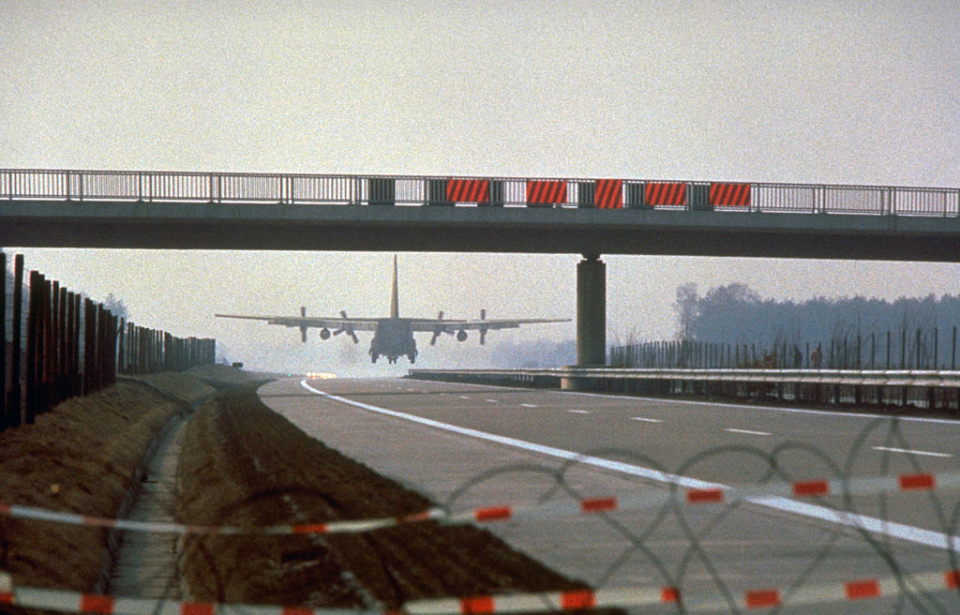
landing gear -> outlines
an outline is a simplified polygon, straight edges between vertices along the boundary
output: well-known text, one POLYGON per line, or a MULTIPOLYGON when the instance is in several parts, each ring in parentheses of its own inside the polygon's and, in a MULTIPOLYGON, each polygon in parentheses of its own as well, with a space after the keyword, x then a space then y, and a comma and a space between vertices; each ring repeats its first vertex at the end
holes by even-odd
POLYGON ((371 357, 372 363, 376 363, 379 356, 378 354, 371 352, 371 357))

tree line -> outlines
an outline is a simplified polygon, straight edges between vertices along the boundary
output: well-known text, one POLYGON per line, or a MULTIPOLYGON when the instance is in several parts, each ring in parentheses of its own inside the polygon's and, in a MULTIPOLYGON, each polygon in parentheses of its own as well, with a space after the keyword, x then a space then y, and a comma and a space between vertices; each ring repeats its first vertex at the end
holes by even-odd
POLYGON ((765 299, 744 283, 734 283, 712 288, 702 295, 695 284, 684 284, 677 288, 674 306, 677 322, 677 342, 716 344, 745 350, 740 354, 751 356, 750 349, 761 348, 761 356, 775 355, 777 364, 788 366, 802 359, 803 367, 810 366, 810 355, 814 353, 824 367, 891 369, 956 369, 958 357, 956 328, 960 321, 960 295, 929 296, 917 298, 901 297, 892 301, 859 296, 836 298, 817 297, 801 301, 765 299))

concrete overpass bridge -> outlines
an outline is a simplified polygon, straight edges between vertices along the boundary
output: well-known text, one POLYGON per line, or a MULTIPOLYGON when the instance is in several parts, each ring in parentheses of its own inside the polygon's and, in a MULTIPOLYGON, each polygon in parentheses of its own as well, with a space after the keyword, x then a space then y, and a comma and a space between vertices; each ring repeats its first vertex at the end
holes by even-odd
POLYGON ((331 175, 0 169, 0 245, 35 247, 185 249, 562 253, 582 254, 585 258, 578 266, 578 362, 582 365, 603 364, 605 353, 605 268, 601 254, 714 256, 960 262, 960 189, 913 187, 711 182, 650 179, 331 175))

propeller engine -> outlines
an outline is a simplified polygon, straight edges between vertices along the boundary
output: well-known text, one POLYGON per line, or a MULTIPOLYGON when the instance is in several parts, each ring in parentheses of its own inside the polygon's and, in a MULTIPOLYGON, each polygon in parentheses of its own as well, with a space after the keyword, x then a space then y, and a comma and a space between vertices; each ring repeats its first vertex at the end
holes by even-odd
POLYGON ((330 338, 331 334, 330 330, 326 328, 322 328, 319 333, 321 340, 326 340, 330 338))
POLYGON ((460 330, 456 335, 456 339, 460 342, 462 342, 466 340, 468 336, 466 331, 462 330, 460 330))
MULTIPOLYGON (((354 330, 350 325, 346 325, 332 332, 334 336, 344 333, 350 336, 355 344, 359 343, 359 340, 354 330)), ((340 314, 342 318, 346 319, 348 317, 345 310, 341 310, 340 314)))
MULTIPOLYGON (((447 331, 442 327, 437 327, 434 331, 430 341, 430 345, 434 346, 442 333, 451 333, 447 331)), ((442 310, 438 312, 437 320, 443 320, 444 313, 442 310)))
MULTIPOLYGON (((479 340, 481 345, 485 345, 485 337, 488 330, 486 327, 480 327, 479 332, 479 340)), ((486 320, 486 310, 481 308, 480 313, 480 320, 486 320)))
MULTIPOLYGON (((301 333, 302 343, 307 343, 307 336, 308 328, 305 324, 301 324, 299 328, 301 333)), ((300 311, 302 318, 306 318, 307 311, 305 306, 301 306, 300 311)))

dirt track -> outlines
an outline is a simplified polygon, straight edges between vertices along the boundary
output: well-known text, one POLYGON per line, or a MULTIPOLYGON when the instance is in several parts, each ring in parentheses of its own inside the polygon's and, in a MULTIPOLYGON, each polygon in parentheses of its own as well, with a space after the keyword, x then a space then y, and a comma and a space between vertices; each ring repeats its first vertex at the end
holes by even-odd
MULTIPOLYGON (((541 591, 586 587, 555 574, 488 533, 473 527, 452 527, 423 522, 360 535, 264 537, 197 537, 187 541, 185 573, 195 600, 350 607, 380 603, 391 609, 413 599, 498 593, 512 590, 541 591)), ((181 521, 194 524, 286 525, 409 515, 430 507, 432 503, 319 443, 261 404, 253 389, 229 391, 201 409, 187 428, 181 462, 181 521)))

